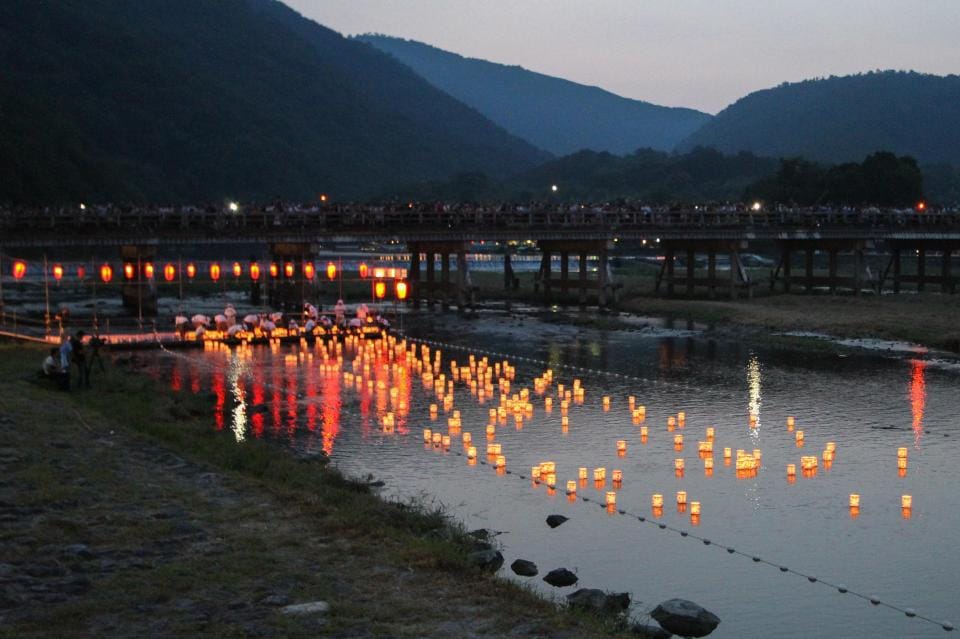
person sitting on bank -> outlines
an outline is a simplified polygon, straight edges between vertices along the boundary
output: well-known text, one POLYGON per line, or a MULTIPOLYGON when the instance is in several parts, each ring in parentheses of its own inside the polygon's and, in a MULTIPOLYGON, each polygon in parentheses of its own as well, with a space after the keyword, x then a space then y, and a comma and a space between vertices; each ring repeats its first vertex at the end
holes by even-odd
POLYGON ((68 378, 63 372, 60 365, 60 349, 56 347, 51 348, 47 357, 43 362, 42 367, 42 377, 56 383, 62 389, 66 380, 68 384, 68 378))

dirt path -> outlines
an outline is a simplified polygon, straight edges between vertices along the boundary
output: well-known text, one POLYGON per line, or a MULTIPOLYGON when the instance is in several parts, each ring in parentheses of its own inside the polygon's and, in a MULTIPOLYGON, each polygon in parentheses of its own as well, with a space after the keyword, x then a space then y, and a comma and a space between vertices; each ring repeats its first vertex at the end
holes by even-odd
POLYGON ((462 558, 462 543, 443 526, 442 518, 387 504, 316 464, 295 460, 264 447, 221 452, 222 443, 205 424, 202 405, 175 405, 169 396, 145 396, 150 382, 121 374, 94 380, 95 390, 67 394, 49 390, 23 378, 39 351, 0 347, 0 637, 17 637, 587 637, 607 635, 599 622, 560 611, 518 587, 468 568, 462 558), (287 605, 319 601, 328 602, 330 611, 297 616, 284 612, 287 605), (198 417, 192 425, 172 416, 185 412, 198 417))

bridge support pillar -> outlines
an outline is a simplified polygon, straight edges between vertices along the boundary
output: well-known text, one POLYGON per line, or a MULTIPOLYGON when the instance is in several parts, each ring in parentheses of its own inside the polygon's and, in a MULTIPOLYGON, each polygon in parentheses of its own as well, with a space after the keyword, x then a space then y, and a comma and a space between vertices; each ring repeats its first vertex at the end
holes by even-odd
MULTIPOLYGON (((157 316, 157 297, 155 279, 150 279, 145 276, 144 266, 147 262, 154 263, 156 256, 156 248, 152 246, 146 246, 127 245, 121 247, 121 258, 123 262, 121 294, 123 306, 132 313, 136 313, 139 318, 157 316), (133 277, 128 279, 126 273, 129 266, 133 277)), ((159 268, 154 264, 156 271, 159 276, 159 268)))
POLYGON ((553 299, 555 279, 552 269, 552 255, 559 254, 561 260, 559 278, 560 302, 565 303, 570 302, 569 296, 572 289, 576 288, 579 305, 584 306, 587 302, 587 289, 597 290, 597 302, 600 307, 606 307, 608 303, 615 302, 618 285, 611 280, 608 257, 608 243, 604 240, 542 240, 537 243, 542 253, 537 285, 543 286, 544 300, 549 304, 553 299), (589 278, 587 265, 590 254, 597 256, 598 264, 596 279, 589 278), (579 256, 576 284, 572 279, 569 267, 569 259, 571 254, 579 256))
POLYGON ((881 278, 879 287, 881 291, 887 275, 892 269, 893 292, 898 294, 904 284, 915 283, 917 292, 924 291, 927 284, 940 284, 941 293, 952 293, 956 292, 957 277, 952 274, 952 253, 960 249, 960 240, 925 238, 921 239, 901 239, 887 241, 892 256, 881 278), (927 256, 930 251, 940 251, 940 275, 931 275, 927 273, 927 256), (903 256, 905 255, 916 255, 916 274, 903 274, 903 256))
MULTIPOLYGON (((304 302, 316 300, 319 295, 315 277, 313 281, 308 281, 304 274, 304 264, 314 260, 315 246, 309 243, 275 243, 270 245, 271 260, 278 265, 278 276, 274 278, 267 278, 267 296, 270 307, 289 313, 302 311, 304 302)), ((327 306, 332 306, 339 297, 339 289, 334 289, 325 301, 327 306)))
POLYGON ((735 240, 672 239, 665 240, 662 244, 666 257, 656 280, 656 291, 665 285, 667 296, 672 296, 676 285, 684 286, 685 296, 692 297, 698 286, 707 288, 710 297, 715 299, 717 288, 729 287, 730 297, 735 300, 741 287, 747 289, 748 297, 752 297, 752 283, 740 260, 739 251, 746 246, 746 242, 735 240), (717 277, 716 257, 718 253, 728 253, 730 262, 730 270, 729 277, 725 279, 717 277), (707 255, 707 272, 705 277, 697 274, 696 257, 698 253, 707 255), (681 276, 676 275, 676 254, 679 250, 684 252, 686 264, 681 276))
POLYGON ((459 310, 465 310, 468 306, 472 308, 475 303, 475 288, 470 279, 467 257, 467 245, 463 242, 424 241, 408 243, 408 249, 411 253, 411 262, 409 271, 410 289, 410 303, 418 308, 422 300, 426 300, 428 308, 433 308, 438 300, 442 307, 445 311, 452 302, 457 304, 459 310), (456 281, 453 280, 451 272, 451 254, 456 257, 456 281), (421 253, 426 261, 426 279, 421 281, 421 253), (440 258, 440 283, 436 281, 436 260, 438 254, 440 258))

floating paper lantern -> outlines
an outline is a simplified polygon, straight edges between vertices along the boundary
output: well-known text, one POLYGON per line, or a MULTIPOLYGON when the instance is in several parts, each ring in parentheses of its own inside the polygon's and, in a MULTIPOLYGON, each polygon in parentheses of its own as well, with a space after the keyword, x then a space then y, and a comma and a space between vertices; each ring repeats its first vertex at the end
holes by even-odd
POLYGON ((677 417, 677 422, 680 427, 683 427, 685 424, 685 412, 683 411, 679 411, 677 417))
POLYGON ((496 458, 496 467, 499 468, 504 468, 506 464, 505 457, 504 455, 497 455, 496 458))
POLYGON ((430 442, 432 439, 432 430, 430 429, 423 429, 423 438, 424 442, 430 442))
POLYGON ((549 473, 546 478, 546 481, 549 488, 554 488, 556 484, 556 477, 555 473, 549 473))
POLYGON ((788 416, 787 418, 787 422, 786 422, 789 429, 793 429, 795 425, 795 417, 793 416, 788 416))
POLYGON ((578 470, 578 479, 583 480, 589 479, 588 478, 588 469, 585 467, 580 467, 578 470))
POLYGON ((698 442, 698 451, 701 453, 713 453, 713 441, 708 440, 706 441, 702 441, 698 442))
MULTIPOLYGON (((451 443, 451 439, 449 435, 443 435, 442 438, 441 442, 443 446, 443 447, 447 448, 449 447, 451 443)), ((391 419, 390 421, 392 425, 393 420, 391 419)))
POLYGON ((795 433, 795 438, 796 442, 803 442, 804 440, 804 431, 802 430, 797 430, 795 433))
POLYGON ((653 508, 663 508, 663 494, 653 494, 651 498, 651 504, 653 508))
POLYGON ((443 436, 442 434, 437 432, 432 434, 432 442, 433 444, 438 446, 442 444, 442 440, 443 436))
POLYGON ((626 440, 618 440, 616 443, 616 448, 618 452, 626 452, 627 448, 627 444, 626 440))
POLYGON ((687 505, 687 495, 686 491, 678 491, 676 495, 676 503, 679 505, 687 505))
POLYGON ((713 427, 707 427, 706 432, 706 436, 708 440, 713 440, 715 436, 715 428, 713 427))
POLYGON ((729 447, 725 447, 723 450, 723 455, 724 459, 730 459, 732 456, 732 449, 729 447))
POLYGON ((831 452, 831 453, 835 452, 836 448, 836 446, 835 442, 827 442, 825 448, 825 450, 831 452))
POLYGON ((682 458, 676 458, 674 462, 674 467, 676 471, 683 471, 685 467, 685 460, 682 458))
POLYGON ((905 458, 898 458, 897 463, 898 469, 901 470, 906 470, 908 462, 909 461, 905 458))
POLYGON ((567 494, 572 494, 576 493, 577 486, 575 480, 568 480, 566 486, 566 490, 567 494))
POLYGON ((787 465, 787 476, 790 477, 795 477, 796 473, 796 465, 792 463, 787 465))
POLYGON ((612 471, 612 481, 615 483, 621 483, 623 476, 622 470, 616 469, 612 471))
POLYGON ((607 491, 605 494, 605 502, 608 507, 616 505, 616 491, 607 491))
POLYGON ((714 461, 712 457, 707 457, 703 459, 704 463, 704 469, 707 471, 711 471, 714 467, 714 461))
POLYGON ((699 501, 691 501, 690 504, 690 511, 691 517, 698 517, 701 513, 701 505, 699 501))
POLYGON ((901 496, 901 507, 906 510, 912 509, 912 496, 906 494, 901 496))
POLYGON ((683 445, 683 435, 679 434, 678 434, 674 436, 674 447, 677 449, 682 449, 683 445))
POLYGON ((477 455, 477 450, 475 446, 469 446, 467 449, 467 455, 468 459, 475 459, 477 455))
POLYGON ((463 432, 462 436, 462 440, 464 444, 469 444, 472 440, 472 436, 470 432, 463 432))
POLYGON ((667 425, 669 429, 671 429, 676 426, 676 419, 674 416, 670 416, 667 421, 667 425))
POLYGON ((908 449, 905 447, 901 447, 897 449, 897 455, 898 459, 907 459, 908 457, 908 449))
POLYGON ((852 492, 849 496, 849 504, 850 508, 859 508, 860 504, 860 495, 852 492))
POLYGON ((536 480, 540 478, 541 474, 541 469, 539 465, 531 467, 531 477, 536 480))
POLYGON ((642 438, 646 438, 648 435, 648 427, 646 426, 642 426, 640 430, 640 433, 642 438))

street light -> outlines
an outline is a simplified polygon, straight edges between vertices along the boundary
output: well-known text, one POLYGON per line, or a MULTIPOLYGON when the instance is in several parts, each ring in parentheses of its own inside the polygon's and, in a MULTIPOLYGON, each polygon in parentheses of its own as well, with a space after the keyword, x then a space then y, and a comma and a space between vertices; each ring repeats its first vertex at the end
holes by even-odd
POLYGON ((555 193, 558 191, 558 185, 554 184, 552 185, 551 186, 551 190, 554 194, 555 193))
POLYGON ((239 209, 239 205, 236 201, 231 201, 228 205, 229 210, 233 213, 237 213, 239 209))

